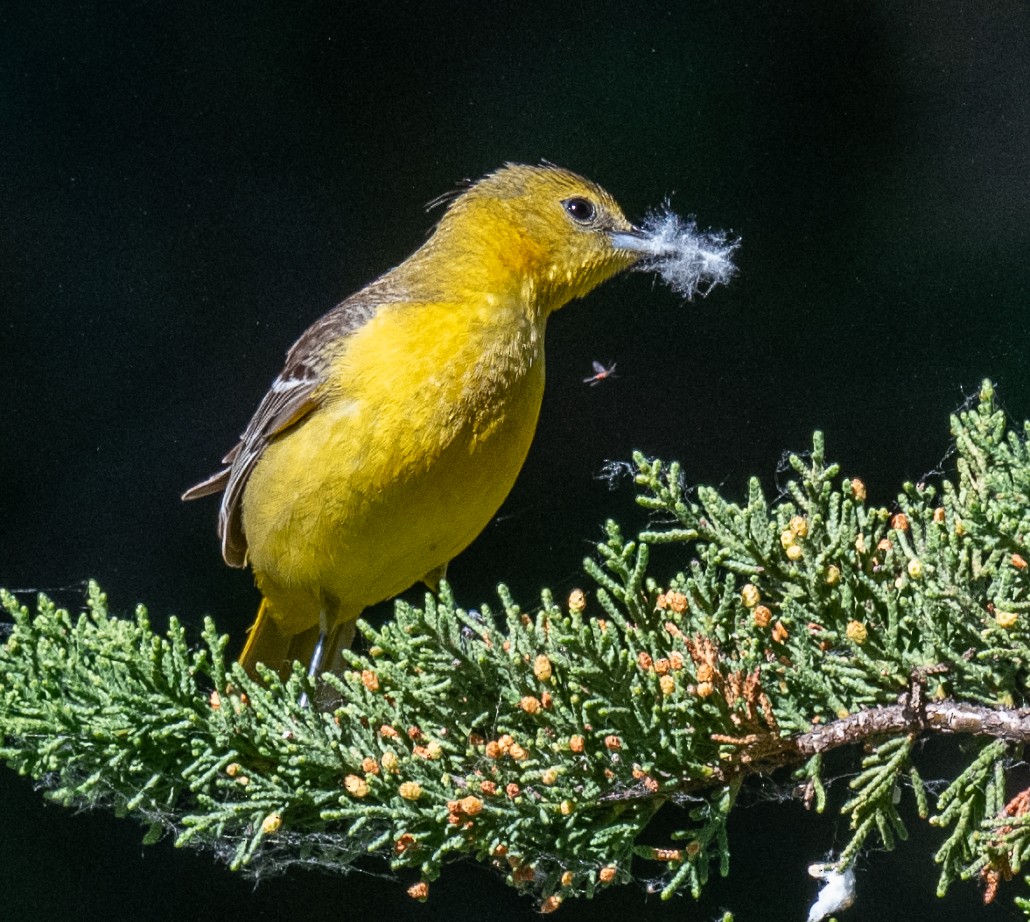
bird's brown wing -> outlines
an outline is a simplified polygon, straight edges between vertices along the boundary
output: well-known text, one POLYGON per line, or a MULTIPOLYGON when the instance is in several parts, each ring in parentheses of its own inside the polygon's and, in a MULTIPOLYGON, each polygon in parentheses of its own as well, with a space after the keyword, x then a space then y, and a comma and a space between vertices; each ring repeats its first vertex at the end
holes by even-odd
POLYGON ((374 315, 378 302, 370 298, 366 290, 345 301, 316 321, 300 338, 289 351, 283 371, 276 377, 236 446, 222 459, 225 468, 185 492, 181 499, 190 500, 219 492, 223 493, 219 514, 218 530, 224 559, 229 566, 243 567, 246 563, 247 542, 242 523, 242 496, 250 475, 268 444, 302 420, 320 405, 319 386, 323 383, 330 355, 338 349, 344 339, 365 324, 374 315))

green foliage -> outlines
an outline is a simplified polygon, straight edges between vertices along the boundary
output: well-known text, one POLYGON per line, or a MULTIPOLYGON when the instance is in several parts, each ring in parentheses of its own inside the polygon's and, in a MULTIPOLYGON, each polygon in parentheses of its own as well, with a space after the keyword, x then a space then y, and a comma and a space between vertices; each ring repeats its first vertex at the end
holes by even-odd
MULTIPOLYGON (((563 605, 544 592, 539 607, 523 612, 502 586, 499 609, 463 610, 445 586, 420 609, 399 602, 394 619, 378 630, 361 622, 367 654, 345 652, 345 668, 312 687, 299 664, 286 682, 267 671, 258 682, 225 661, 226 642, 209 620, 195 649, 176 620, 165 634, 154 633, 142 607, 133 620, 114 618, 94 585, 84 613, 74 617, 42 596, 34 613, 2 595, 15 626, 0 652, 0 759, 44 784, 50 797, 66 805, 112 807, 147 824, 147 842, 170 830, 179 844, 210 848, 236 868, 267 874, 300 863, 343 872, 371 854, 418 883, 432 881, 451 857, 473 855, 553 909, 564 899, 644 876, 667 897, 683 887, 698 896, 713 869, 730 870, 726 821, 748 775, 792 767, 817 811, 828 805, 822 752, 834 745, 865 743, 868 751, 842 810, 853 831, 838 860, 844 868, 864 846, 888 846, 907 835, 897 799, 911 796, 920 817, 931 813, 930 797, 914 762, 922 702, 961 702, 1001 712, 1023 703, 1030 634, 1026 537, 1030 532, 1030 457, 1025 436, 1009 432, 986 381, 978 405, 952 418, 956 473, 938 486, 905 484, 894 512, 866 505, 864 485, 825 461, 822 435, 816 434, 811 454, 789 458, 796 478, 773 503, 754 479, 741 505, 708 488, 685 489, 680 466, 636 457, 642 505, 652 512, 653 525, 632 541, 613 523, 586 570, 596 585, 592 600, 577 592, 563 605), (685 829, 670 844, 641 842, 648 820, 668 801, 686 808, 685 829), (903 732, 884 733, 846 720, 900 703, 915 715, 903 732), (649 574, 649 546, 680 554, 679 572, 661 581, 649 574), (319 707, 299 704, 305 692, 319 707)), ((1018 753, 1014 742, 978 736, 970 746, 967 765, 936 799, 932 821, 948 833, 938 856, 942 891, 956 878, 1006 879, 1020 869, 1030 846, 1028 804, 1004 798, 1006 766, 1018 753)))

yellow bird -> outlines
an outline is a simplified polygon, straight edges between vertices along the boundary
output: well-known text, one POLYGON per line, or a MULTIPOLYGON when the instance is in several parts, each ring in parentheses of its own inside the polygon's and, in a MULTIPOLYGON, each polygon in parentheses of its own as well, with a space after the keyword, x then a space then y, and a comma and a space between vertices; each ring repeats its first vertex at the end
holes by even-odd
POLYGON ((406 260, 322 316, 297 341, 239 441, 222 462, 227 467, 183 494, 185 500, 222 492, 219 526, 223 557, 230 566, 251 566, 263 600, 240 661, 252 674, 258 661, 283 672, 295 659, 309 662, 311 675, 333 667, 340 649, 352 641, 355 621, 366 607, 398 594, 421 579, 434 589, 449 561, 469 545, 493 517, 515 482, 533 438, 544 389, 544 337, 548 315, 641 259, 645 236, 628 222, 614 199, 598 185, 559 167, 508 164, 454 195, 429 240, 406 260))

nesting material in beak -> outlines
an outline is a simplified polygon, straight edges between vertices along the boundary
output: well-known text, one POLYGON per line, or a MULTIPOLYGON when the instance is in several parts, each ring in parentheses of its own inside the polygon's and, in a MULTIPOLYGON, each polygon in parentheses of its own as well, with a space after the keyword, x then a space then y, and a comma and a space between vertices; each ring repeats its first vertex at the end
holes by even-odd
POLYGON ((732 261, 732 255, 740 245, 740 239, 722 231, 700 231, 693 219, 683 219, 666 207, 649 213, 640 226, 631 232, 617 232, 612 235, 612 242, 616 247, 642 254, 641 259, 634 265, 635 270, 655 272, 677 293, 691 301, 696 293, 704 298, 717 284, 727 284, 738 270, 732 261))

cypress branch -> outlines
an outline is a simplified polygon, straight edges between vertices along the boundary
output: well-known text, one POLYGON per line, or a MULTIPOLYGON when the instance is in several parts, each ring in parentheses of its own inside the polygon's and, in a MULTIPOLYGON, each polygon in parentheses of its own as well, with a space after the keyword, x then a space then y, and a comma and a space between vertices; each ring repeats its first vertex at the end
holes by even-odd
POLYGON ((370 856, 419 879, 408 892, 421 899, 450 858, 472 855, 539 899, 544 910, 645 873, 665 897, 683 889, 699 896, 712 872, 729 873, 728 817, 749 776, 792 770, 806 802, 821 812, 830 800, 824 753, 861 744, 867 753, 842 810, 853 830, 836 863, 840 872, 867 845, 888 847, 907 834, 897 795, 910 792, 917 814, 942 829, 940 893, 956 879, 980 878, 990 900, 1030 854, 1030 791, 1005 799, 1007 771, 1030 736, 1024 691, 1029 652, 1030 423, 1011 433, 986 381, 977 404, 952 417, 956 472, 938 485, 904 484, 894 512, 867 505, 865 486, 827 461, 818 432, 809 455, 789 458, 795 478, 773 503, 754 479, 741 506, 706 488, 687 490, 680 465, 635 456, 636 480, 653 524, 630 541, 613 521, 586 571, 597 587, 559 605, 548 592, 527 612, 501 587, 499 609, 463 610, 445 585, 420 608, 398 602, 394 619, 379 629, 360 623, 367 653, 345 652, 345 669, 312 687, 299 664, 285 681, 266 669, 258 681, 224 658, 227 640, 208 619, 196 643, 176 620, 159 635, 141 606, 132 620, 113 617, 99 588, 91 584, 84 612, 75 616, 41 595, 33 612, 2 593, 13 626, 0 652, 0 759, 43 784, 49 797, 68 806, 108 807, 144 822, 149 843, 170 832, 179 844, 209 849, 233 867, 261 876, 301 863, 343 873, 370 856), (932 733, 970 736, 965 765, 934 800, 922 779, 914 740, 932 733), (669 802, 688 808, 686 824, 670 843, 642 842, 648 819, 669 802), (679 550, 682 570, 660 580, 650 574, 649 545, 679 550), (305 692, 319 707, 299 706, 305 692))

